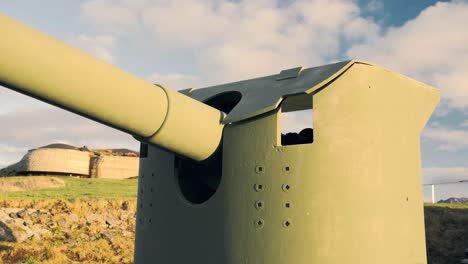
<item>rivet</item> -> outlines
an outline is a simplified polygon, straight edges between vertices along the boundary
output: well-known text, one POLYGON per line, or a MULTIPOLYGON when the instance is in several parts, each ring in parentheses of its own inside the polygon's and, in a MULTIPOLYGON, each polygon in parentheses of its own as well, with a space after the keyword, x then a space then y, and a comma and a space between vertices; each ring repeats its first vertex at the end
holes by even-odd
POLYGON ((258 229, 259 229, 263 228, 264 224, 264 220, 260 218, 254 222, 255 227, 258 229))
POLYGON ((285 193, 286 192, 290 191, 291 187, 289 184, 284 184, 282 185, 282 189, 285 193))
POLYGON ((262 209, 263 209, 264 205, 264 202, 260 200, 258 201, 256 201, 255 204, 255 208, 259 210, 262 209))
POLYGON ((289 166, 285 166, 283 169, 283 171, 289 173, 291 171, 291 167, 289 166))
POLYGON ((265 186, 262 184, 254 184, 254 187, 255 191, 260 192, 264 190, 265 186))
POLYGON ((284 205, 285 208, 291 208, 292 205, 291 202, 287 201, 289 202, 285 202, 284 205))
POLYGON ((258 174, 263 174, 265 171, 265 167, 260 165, 255 167, 255 172, 258 174))
POLYGON ((291 226, 292 223, 291 220, 288 219, 283 222, 283 227, 287 228, 291 226))

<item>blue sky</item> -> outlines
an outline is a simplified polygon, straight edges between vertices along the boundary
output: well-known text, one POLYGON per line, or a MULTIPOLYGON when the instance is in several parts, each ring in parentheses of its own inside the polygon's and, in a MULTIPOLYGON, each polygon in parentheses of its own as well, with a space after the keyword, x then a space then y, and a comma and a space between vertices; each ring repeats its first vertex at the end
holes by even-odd
MULTIPOLYGON (((21 21, 143 78, 175 89, 221 83, 276 73, 283 69, 301 65, 308 67, 354 58, 371 61, 439 88, 443 99, 422 134, 422 159, 425 181, 441 181, 468 178, 468 54, 468 1, 441 1, 319 0, 255 1, 239 0, 235 1, 211 0, 202 1, 166 0, 53 0, 33 1, 0 1, 0 11, 21 21)), ((137 149, 139 144, 129 136, 7 90, 0 88, 0 122, 2 126, 0 137, 0 167, 17 161, 28 149, 58 141, 80 146, 85 144, 91 147, 126 147, 137 149)), ((301 121, 296 119, 296 125, 301 126, 301 121)))

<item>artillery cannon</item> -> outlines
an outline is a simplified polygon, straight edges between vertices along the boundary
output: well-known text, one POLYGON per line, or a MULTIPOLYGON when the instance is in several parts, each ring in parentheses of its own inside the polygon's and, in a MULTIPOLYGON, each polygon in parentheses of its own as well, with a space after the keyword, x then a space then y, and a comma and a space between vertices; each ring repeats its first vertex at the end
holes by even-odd
POLYGON ((438 90, 370 63, 352 60, 308 69, 294 68, 269 76, 199 89, 187 89, 178 93, 159 85, 153 85, 38 32, 5 16, 0 15, 0 34, 4 37, 0 43, 0 84, 7 87, 131 134, 141 142, 135 257, 135 263, 181 263, 228 264, 253 263, 329 264, 348 263, 365 264, 426 263, 419 136, 440 98, 438 90), (294 145, 281 144, 281 113, 313 108, 313 139, 294 145))

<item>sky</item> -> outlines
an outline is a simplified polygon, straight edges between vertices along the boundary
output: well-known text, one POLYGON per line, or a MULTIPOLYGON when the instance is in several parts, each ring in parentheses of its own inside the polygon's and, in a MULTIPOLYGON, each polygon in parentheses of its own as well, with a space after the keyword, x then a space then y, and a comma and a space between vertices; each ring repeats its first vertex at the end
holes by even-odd
MULTIPOLYGON (((442 95, 442 100, 421 135, 423 176, 426 183, 468 179, 468 51, 468 1, 396 0, 254 0, 204 0, 200 1, 180 0, 50 0, 35 1, 0 1, 0 12, 16 19, 142 78, 177 90, 190 87, 199 87, 274 74, 286 69, 298 66, 311 67, 351 59, 358 59, 372 62, 439 88, 442 95)), ((125 147, 138 150, 138 142, 128 135, 0 87, 0 167, 17 162, 29 149, 55 142, 60 142, 93 148, 125 147)), ((292 125, 300 126, 302 121, 296 118, 292 125)))

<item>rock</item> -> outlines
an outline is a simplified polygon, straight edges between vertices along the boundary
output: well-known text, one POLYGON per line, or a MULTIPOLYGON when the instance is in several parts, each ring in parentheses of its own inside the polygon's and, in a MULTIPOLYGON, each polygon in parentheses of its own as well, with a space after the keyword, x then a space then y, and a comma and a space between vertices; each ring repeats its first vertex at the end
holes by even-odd
POLYGON ((76 246, 75 244, 102 239, 113 245, 116 241, 117 236, 133 240, 135 236, 134 227, 135 215, 131 202, 126 201, 121 204, 117 204, 117 208, 104 212, 98 212, 89 214, 82 217, 77 213, 67 213, 66 208, 59 209, 55 208, 48 210, 38 210, 19 208, 0 208, 0 242, 22 242, 28 239, 58 239, 68 244, 76 246))
POLYGON ((8 224, 13 224, 17 221, 15 220, 17 219, 9 218, 5 220, 5 223, 8 224))
POLYGON ((30 220, 24 220, 23 225, 28 226, 32 226, 33 222, 30 220))
POLYGON ((88 214, 90 215, 86 215, 86 217, 85 217, 88 224, 96 222, 103 222, 103 216, 99 214, 88 214))
POLYGON ((38 212, 40 214, 47 214, 45 215, 50 214, 49 210, 44 209, 40 209, 35 212, 38 212))
POLYGON ((128 201, 124 201, 121 206, 122 210, 128 210, 129 206, 129 202, 128 201))
POLYGON ((16 213, 14 212, 12 212, 7 215, 11 218, 17 218, 18 217, 16 213))
POLYGON ((64 219, 60 219, 56 221, 57 225, 57 226, 61 227, 66 225, 67 223, 68 222, 64 219))
POLYGON ((27 209, 22 209, 24 210, 21 210, 16 213, 17 217, 21 218, 23 219, 26 215, 28 211, 27 209))
POLYGON ((115 227, 121 224, 121 221, 117 219, 112 217, 108 217, 107 219, 106 217, 106 224, 110 227, 115 227))
POLYGON ((63 228, 62 230, 61 228, 61 231, 64 235, 66 238, 70 238, 72 237, 71 232, 72 232, 71 229, 67 228, 63 228))
POLYGON ((74 223, 79 221, 79 217, 75 214, 71 214, 67 216, 67 221, 71 223, 74 223))
POLYGON ((1 221, 0 222, 0 241, 7 242, 16 242, 16 239, 14 235, 13 236, 13 231, 8 227, 9 226, 1 221))
POLYGON ((30 228, 36 238, 40 238, 45 235, 48 236, 52 234, 49 230, 42 228, 42 226, 38 224, 34 224, 36 225, 32 225, 30 228))
POLYGON ((126 237, 133 237, 134 235, 134 233, 129 231, 123 230, 122 233, 123 236, 126 237))
POLYGON ((105 239, 106 240, 111 244, 113 244, 113 237, 111 233, 109 232, 103 232, 105 233, 101 233, 101 238, 105 239))
POLYGON ((54 221, 50 220, 46 223, 47 227, 52 228, 53 228, 57 227, 56 223, 54 221))
POLYGON ((3 208, 3 211, 8 215, 10 215, 12 213, 16 214, 17 212, 22 210, 22 208, 3 208))
POLYGON ((4 220, 11 218, 2 210, 0 210, 0 221, 6 221, 4 220))
POLYGON ((119 214, 119 219, 122 220, 127 220, 131 214, 129 211, 121 211, 120 216, 119 214))
POLYGON ((33 219, 38 219, 42 217, 42 216, 46 216, 50 214, 49 213, 47 210, 39 209, 41 210, 37 210, 30 213, 29 216, 33 219))
POLYGON ((24 225, 22 220, 18 219, 11 219, 14 221, 9 221, 9 223, 0 222, 0 241, 11 242, 22 242, 32 237, 34 234, 31 229, 25 226, 24 225))

